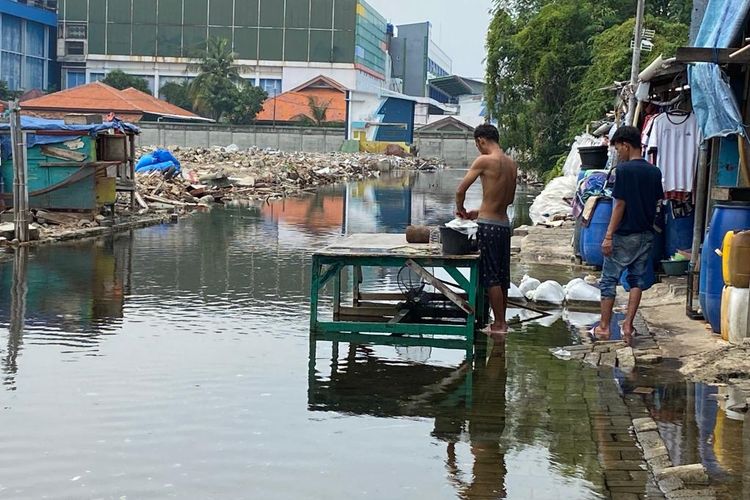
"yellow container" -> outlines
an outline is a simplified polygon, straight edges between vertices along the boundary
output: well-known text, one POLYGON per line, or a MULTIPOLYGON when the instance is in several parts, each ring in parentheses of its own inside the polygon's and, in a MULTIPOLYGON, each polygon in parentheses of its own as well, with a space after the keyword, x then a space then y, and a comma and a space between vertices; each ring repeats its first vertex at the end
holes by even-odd
POLYGON ((735 233, 732 231, 730 231, 725 234, 722 245, 722 271, 724 284, 727 286, 730 286, 732 282, 731 278, 730 269, 730 258, 732 251, 733 240, 735 233))
POLYGON ((729 341, 729 332, 730 328, 729 317, 729 310, 730 300, 733 288, 725 285, 722 292, 721 305, 721 326, 720 330, 721 334, 721 338, 726 341, 729 341))
POLYGON ((730 256, 724 256, 723 266, 727 260, 728 271, 731 286, 739 288, 750 288, 750 231, 743 231, 735 233, 731 240, 730 256))

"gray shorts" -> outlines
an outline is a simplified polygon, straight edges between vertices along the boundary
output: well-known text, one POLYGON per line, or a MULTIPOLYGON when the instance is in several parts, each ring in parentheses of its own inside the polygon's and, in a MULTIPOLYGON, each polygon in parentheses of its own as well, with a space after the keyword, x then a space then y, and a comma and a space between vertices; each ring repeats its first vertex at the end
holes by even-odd
POLYGON ((600 287, 602 298, 616 298, 616 287, 624 270, 628 269, 628 285, 632 288, 645 288, 646 284, 644 281, 655 234, 649 232, 636 233, 628 235, 614 235, 612 255, 604 257, 600 287))

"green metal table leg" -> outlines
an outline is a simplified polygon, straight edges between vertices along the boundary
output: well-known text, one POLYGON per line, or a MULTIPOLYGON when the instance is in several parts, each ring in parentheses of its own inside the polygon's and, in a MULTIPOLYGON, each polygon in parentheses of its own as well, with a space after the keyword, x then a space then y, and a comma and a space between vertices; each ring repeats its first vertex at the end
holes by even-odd
POLYGON ((470 269, 470 280, 467 292, 468 296, 468 301, 474 312, 467 317, 467 323, 466 327, 467 341, 473 345, 474 339, 474 333, 476 326, 476 315, 478 312, 477 306, 478 302, 477 298, 479 285, 478 282, 478 270, 475 262, 470 269))
POLYGON ((310 305, 311 303, 310 320, 310 330, 313 335, 317 332, 318 323, 317 318, 320 287, 320 283, 321 263, 317 257, 313 256, 311 280, 310 305))
POLYGON ((333 311, 334 319, 338 320, 340 312, 341 304, 341 286, 342 282, 341 277, 343 265, 337 269, 336 274, 333 279, 333 311))

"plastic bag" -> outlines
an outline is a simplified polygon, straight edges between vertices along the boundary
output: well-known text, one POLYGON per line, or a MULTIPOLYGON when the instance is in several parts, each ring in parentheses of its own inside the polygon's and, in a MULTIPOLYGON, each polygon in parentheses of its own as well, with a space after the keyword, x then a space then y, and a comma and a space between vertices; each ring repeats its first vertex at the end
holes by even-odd
POLYGON ((526 297, 527 293, 536 289, 541 283, 540 281, 534 278, 529 277, 528 275, 524 275, 518 287, 519 291, 526 297))
POLYGON ((601 291, 597 288, 586 283, 583 279, 578 278, 573 280, 564 287, 566 302, 592 302, 597 303, 601 302, 601 291))
POLYGON ((521 299, 525 300, 525 297, 523 293, 517 286, 512 283, 511 282, 510 287, 510 288, 508 292, 508 298, 517 300, 521 299))
POLYGON ((563 176, 556 178, 549 182, 543 191, 535 199, 529 210, 529 214, 532 221, 535 225, 550 222, 557 216, 567 216, 572 214, 572 205, 565 199, 572 200, 576 194, 577 184, 577 180, 575 176, 563 176))
POLYGON ((154 154, 146 154, 141 157, 138 161, 135 168, 136 171, 139 171, 149 165, 151 165, 157 162, 153 155, 154 154))
POLYGON ((562 305, 565 299, 565 293, 562 286, 558 283, 550 280, 539 285, 535 290, 531 291, 526 294, 527 299, 537 302, 543 302, 556 305, 562 305))
POLYGON ((159 149, 155 150, 152 154, 156 161, 156 163, 161 163, 172 162, 175 166, 180 167, 180 163, 174 155, 169 151, 160 147, 159 149))

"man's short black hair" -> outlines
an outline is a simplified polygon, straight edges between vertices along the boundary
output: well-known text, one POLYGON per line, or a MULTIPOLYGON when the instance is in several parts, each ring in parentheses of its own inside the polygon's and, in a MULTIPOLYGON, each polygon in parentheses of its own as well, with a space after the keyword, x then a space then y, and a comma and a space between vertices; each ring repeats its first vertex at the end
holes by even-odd
POLYGON ((623 126, 618 128, 610 141, 613 146, 619 143, 624 143, 629 145, 636 149, 641 149, 641 133, 636 127, 630 126, 623 126))
POLYGON ((489 124, 482 124, 477 127, 474 131, 474 136, 475 140, 480 138, 484 138, 493 142, 499 143, 499 132, 497 128, 493 125, 489 124))

